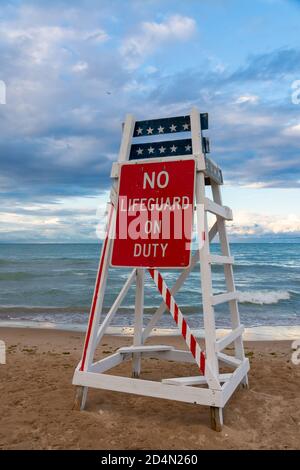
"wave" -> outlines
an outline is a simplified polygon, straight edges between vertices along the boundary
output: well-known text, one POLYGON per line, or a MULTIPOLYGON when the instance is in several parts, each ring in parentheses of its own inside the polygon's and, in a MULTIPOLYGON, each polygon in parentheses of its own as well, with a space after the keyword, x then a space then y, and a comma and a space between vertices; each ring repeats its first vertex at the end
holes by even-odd
POLYGON ((267 304, 276 304, 282 300, 290 300, 290 295, 289 291, 245 291, 243 292, 238 292, 238 299, 240 303, 249 303, 262 305, 267 304))
POLYGON ((27 272, 3 272, 5 273, 0 273, 0 281, 18 281, 22 280, 33 279, 41 276, 40 274, 36 274, 27 272))
MULTIPOLYGON (((16 263, 18 262, 14 259, 10 258, 0 258, 0 267, 3 266, 8 266, 16 263)), ((17 263, 25 262, 23 261, 24 260, 20 261, 17 263)))
MULTIPOLYGON (((253 271, 258 272, 268 272, 272 271, 274 272, 280 270, 287 272, 288 271, 293 271, 300 268, 300 264, 294 263, 258 263, 249 261, 244 263, 239 263, 234 264, 234 271, 237 272, 245 272, 243 271, 249 272, 253 271)), ((222 270, 222 266, 218 266, 219 270, 222 270)), ((217 269, 214 270, 217 271, 217 269)))
POLYGON ((64 313, 85 313, 89 311, 89 306, 48 306, 14 305, 0 305, 0 315, 5 313, 26 314, 51 313, 49 314, 64 313))
MULTIPOLYGON (((41 314, 45 313, 53 315, 60 314, 75 314, 73 313, 85 314, 89 313, 90 305, 82 306, 78 305, 60 306, 48 306, 40 305, 42 306, 34 305, 0 305, 0 315, 11 314, 41 314)), ((198 313, 202 310, 200 305, 181 305, 181 308, 184 314, 188 315, 198 313)), ((134 310, 134 305, 124 305, 119 308, 118 313, 127 315, 128 314, 133 314, 134 310)), ((155 313, 159 305, 153 306, 144 306, 144 315, 150 315, 155 313)), ((106 314, 110 310, 110 306, 103 306, 103 314, 106 314)))

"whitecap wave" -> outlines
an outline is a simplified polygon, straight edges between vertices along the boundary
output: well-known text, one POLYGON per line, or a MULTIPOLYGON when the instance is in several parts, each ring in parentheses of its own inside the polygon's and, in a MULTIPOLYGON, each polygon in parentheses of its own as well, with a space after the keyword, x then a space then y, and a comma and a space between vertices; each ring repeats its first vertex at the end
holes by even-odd
POLYGON ((290 293, 287 291, 245 291, 243 292, 238 292, 239 296, 238 299, 240 303, 250 303, 262 305, 267 304, 276 304, 282 300, 290 300, 290 293))

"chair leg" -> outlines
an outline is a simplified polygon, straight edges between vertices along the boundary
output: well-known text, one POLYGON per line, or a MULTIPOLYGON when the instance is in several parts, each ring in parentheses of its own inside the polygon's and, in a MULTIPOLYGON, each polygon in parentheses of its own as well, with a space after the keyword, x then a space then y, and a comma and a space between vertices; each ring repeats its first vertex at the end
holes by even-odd
POLYGON ((223 409, 218 407, 210 407, 211 426, 214 431, 220 432, 222 431, 223 423, 223 409))
POLYGON ((88 388, 88 387, 87 387, 80 386, 76 387, 75 397, 72 410, 74 410, 80 411, 84 410, 86 403, 88 388))

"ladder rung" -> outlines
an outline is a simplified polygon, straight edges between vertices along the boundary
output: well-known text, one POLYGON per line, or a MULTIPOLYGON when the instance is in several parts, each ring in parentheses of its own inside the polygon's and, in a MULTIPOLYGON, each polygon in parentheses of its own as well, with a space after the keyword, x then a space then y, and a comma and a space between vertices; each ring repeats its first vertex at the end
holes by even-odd
MULTIPOLYGON (((191 377, 183 377, 175 378, 163 379, 161 383, 179 386, 189 386, 207 384, 207 380, 205 376, 193 376, 191 377)), ((227 382, 232 376, 231 372, 230 374, 220 374, 219 377, 219 381, 222 383, 227 382)))
POLYGON ((216 341, 215 348, 216 352, 220 352, 224 349, 230 344, 243 334, 244 330, 244 326, 240 324, 240 326, 233 330, 228 334, 224 337, 216 341))
POLYGON ((142 346, 137 346, 121 347, 117 352, 122 354, 135 353, 152 352, 169 351, 174 349, 174 347, 173 346, 161 345, 146 345, 148 346, 140 345, 142 346))
POLYGON ((221 264, 233 264, 234 262, 234 257, 232 256, 211 255, 210 255, 209 259, 210 263, 221 264))
POLYGON ((232 291, 234 292, 229 292, 221 294, 215 295, 211 297, 212 305, 217 305, 226 302, 239 299, 238 298, 238 292, 236 291, 232 291))
POLYGON ((227 220, 233 220, 232 210, 228 207, 219 205, 210 199, 209 198, 205 198, 205 210, 221 217, 227 220))

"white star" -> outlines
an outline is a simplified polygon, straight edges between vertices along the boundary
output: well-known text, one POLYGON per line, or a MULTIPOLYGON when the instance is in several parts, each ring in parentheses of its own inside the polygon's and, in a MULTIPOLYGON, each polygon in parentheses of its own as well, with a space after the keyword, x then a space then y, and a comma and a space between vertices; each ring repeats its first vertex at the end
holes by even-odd
POLYGON ((148 135, 153 133, 153 128, 149 127, 147 130, 148 135))
POLYGON ((161 146, 159 149, 160 153, 164 153, 166 149, 166 147, 161 146))
POLYGON ((172 153, 176 152, 177 148, 174 144, 171 148, 170 146, 170 149, 172 153))
POLYGON ((164 133, 164 127, 160 126, 158 129, 159 134, 160 133, 164 133))
POLYGON ((187 152, 191 150, 191 145, 189 145, 185 146, 186 153, 187 152))
POLYGON ((183 129, 186 130, 190 129, 189 128, 189 124, 188 123, 184 123, 183 125, 183 129))
POLYGON ((142 148, 138 148, 137 153, 138 155, 142 155, 143 153, 143 149, 142 148))
POLYGON ((154 152, 154 148, 150 146, 148 149, 149 154, 153 154, 154 152))
POLYGON ((139 127, 137 130, 137 134, 140 135, 142 135, 143 131, 143 129, 139 127))
POLYGON ((170 126, 170 131, 172 132, 176 132, 176 130, 177 126, 173 124, 170 126))

